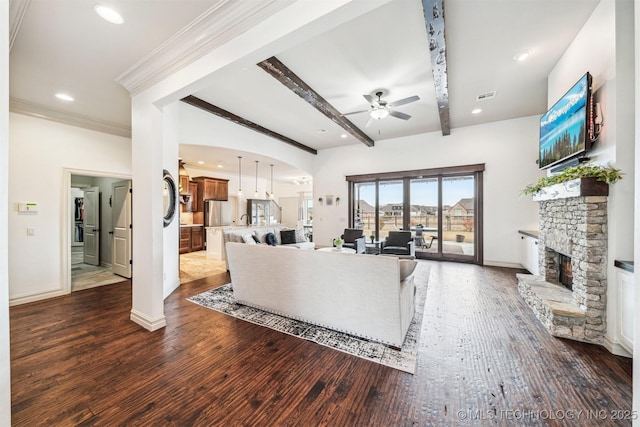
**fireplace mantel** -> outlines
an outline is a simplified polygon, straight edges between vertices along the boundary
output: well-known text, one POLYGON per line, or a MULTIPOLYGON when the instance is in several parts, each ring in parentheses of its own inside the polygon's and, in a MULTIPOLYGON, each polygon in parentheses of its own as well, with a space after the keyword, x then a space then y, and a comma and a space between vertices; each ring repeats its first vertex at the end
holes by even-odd
POLYGON ((585 196, 608 196, 609 192, 609 184, 599 181, 595 178, 581 178, 543 188, 533 196, 533 200, 538 202, 543 201, 585 196))

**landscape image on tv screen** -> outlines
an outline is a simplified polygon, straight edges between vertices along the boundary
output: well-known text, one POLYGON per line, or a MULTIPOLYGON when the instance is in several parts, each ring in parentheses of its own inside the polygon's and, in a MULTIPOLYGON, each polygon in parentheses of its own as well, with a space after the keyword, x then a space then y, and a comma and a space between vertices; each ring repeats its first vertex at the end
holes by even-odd
POLYGON ((587 134, 587 113, 590 81, 588 72, 545 114, 540 118, 540 135, 539 168, 544 168, 585 151, 587 134))

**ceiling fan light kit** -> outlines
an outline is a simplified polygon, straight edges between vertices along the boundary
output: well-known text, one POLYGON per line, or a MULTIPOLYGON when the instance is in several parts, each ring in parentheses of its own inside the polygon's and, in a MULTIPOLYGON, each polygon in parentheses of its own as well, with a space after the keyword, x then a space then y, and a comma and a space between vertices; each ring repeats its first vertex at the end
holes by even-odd
POLYGON ((375 94, 377 99, 370 95, 362 95, 370 105, 370 109, 366 110, 361 110, 343 114, 343 116, 357 114, 365 112, 368 112, 370 117, 365 126, 366 128, 371 124, 372 120, 382 120, 388 116, 392 116, 402 120, 407 120, 411 118, 411 116, 407 114, 391 109, 391 107, 396 107, 418 101, 420 98, 416 95, 398 100, 390 103, 381 99, 383 92, 378 90, 375 94))
POLYGON ((379 107, 377 107, 370 111, 370 117, 377 120, 381 120, 389 115, 389 111, 385 108, 379 107))

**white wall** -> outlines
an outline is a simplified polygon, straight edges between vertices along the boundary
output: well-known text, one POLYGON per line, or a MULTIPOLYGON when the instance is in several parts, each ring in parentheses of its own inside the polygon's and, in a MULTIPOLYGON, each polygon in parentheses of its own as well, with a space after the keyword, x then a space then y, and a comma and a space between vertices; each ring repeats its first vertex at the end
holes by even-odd
POLYGON ((6 29, 0 32, 0 425, 11 426, 10 354, 9 345, 9 304, 8 299, 9 295, 8 272, 8 202, 8 177, 9 161, 8 157, 9 135, 8 129, 9 125, 9 30, 9 1, 0 1, 0 28, 6 29))
POLYGON ((348 223, 348 188, 345 175, 365 174, 485 163, 484 184, 484 252, 485 264, 519 267, 519 229, 537 228, 537 207, 529 197, 520 197, 521 190, 527 185, 536 181, 541 175, 536 166, 539 118, 533 116, 470 127, 453 129, 450 135, 445 137, 439 132, 377 142, 373 148, 360 145, 324 150, 318 154, 314 179, 314 198, 329 194, 340 197, 343 202, 336 206, 314 205, 314 241, 321 245, 329 245, 333 236, 340 235, 348 223))
MULTIPOLYGON (((239 151, 244 151, 270 157, 312 174, 314 170, 314 155, 267 136, 243 127, 204 111, 183 103, 179 103, 180 115, 180 128, 179 139, 181 144, 189 144, 205 146, 229 148, 239 151)), ((253 160, 242 158, 243 177, 242 188, 245 193, 252 194, 255 188, 255 178, 251 179, 255 173, 253 160)), ((228 177, 234 179, 235 187, 230 186, 229 191, 237 191, 237 177, 228 177)))
MULTIPOLYGON (((640 146, 640 55, 634 54, 635 67, 634 74, 635 87, 634 94, 634 104, 635 108, 634 117, 634 136, 635 146, 640 146)), ((634 270, 635 288, 636 289, 634 303, 635 310, 634 317, 634 354, 640 354, 640 309, 640 292, 637 291, 640 280, 640 268, 634 270)), ((640 356, 633 359, 633 408, 634 413, 640 412, 640 356)), ((640 212, 640 150, 635 150, 634 205, 635 212, 640 212)), ((634 246, 635 250, 633 255, 634 265, 640 265, 640 218, 634 219, 634 246)), ((636 47, 640 47, 640 1, 636 0, 634 3, 634 41, 636 47)), ((632 422, 634 426, 640 426, 640 420, 637 419, 632 422)))
POLYGON ((70 292, 64 286, 63 253, 69 249, 69 236, 62 233, 63 224, 68 224, 68 206, 62 202, 69 198, 70 179, 65 182, 65 170, 70 169, 114 176, 131 175, 130 140, 85 129, 12 113, 10 117, 10 138, 9 157, 10 161, 8 198, 9 206, 9 290, 11 305, 50 297, 70 292), (18 202, 38 202, 39 208, 38 213, 17 213, 18 202), (35 227, 35 236, 26 236, 26 227, 35 227))
POLYGON ((554 104, 587 70, 592 74, 595 97, 600 102, 604 118, 604 129, 589 156, 594 163, 605 165, 610 164, 622 170, 625 175, 623 180, 611 186, 608 201, 608 228, 609 238, 607 268, 608 285, 607 296, 607 320, 606 347, 616 354, 627 354, 617 346, 619 332, 618 311, 618 292, 616 280, 617 271, 613 260, 632 260, 634 255, 632 229, 634 221, 634 107, 633 91, 634 81, 633 5, 628 0, 601 1, 549 76, 549 105, 554 104))

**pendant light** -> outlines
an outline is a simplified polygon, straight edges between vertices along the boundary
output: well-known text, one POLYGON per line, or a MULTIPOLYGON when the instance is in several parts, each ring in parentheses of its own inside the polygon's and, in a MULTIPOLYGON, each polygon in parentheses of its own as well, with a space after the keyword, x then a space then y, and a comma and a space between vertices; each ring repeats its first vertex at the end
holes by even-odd
POLYGON ((242 156, 238 156, 239 162, 239 170, 238 174, 239 178, 238 187, 238 196, 240 197, 242 196, 241 181, 241 162, 242 156))
POLYGON ((274 165, 272 164, 270 164, 271 170, 271 180, 270 197, 272 200, 274 195, 273 190, 273 169, 274 165))
POLYGON ((254 197, 257 198, 258 198, 258 165, 259 161, 257 159, 255 162, 256 166, 255 183, 255 188, 254 197))

